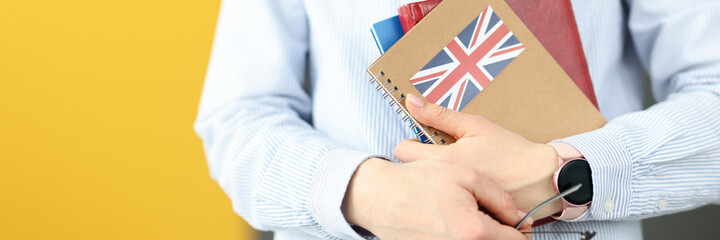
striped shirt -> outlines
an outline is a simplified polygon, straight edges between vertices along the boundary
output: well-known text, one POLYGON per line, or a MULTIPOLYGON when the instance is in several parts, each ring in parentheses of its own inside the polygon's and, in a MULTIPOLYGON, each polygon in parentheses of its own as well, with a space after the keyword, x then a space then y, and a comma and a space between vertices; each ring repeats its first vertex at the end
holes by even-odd
MULTIPOLYGON (((364 69, 380 56, 369 31, 371 24, 396 14, 397 6, 416 0, 324 1, 318 0, 265 0, 257 1, 223 0, 195 130, 203 140, 211 175, 232 200, 234 210, 256 229, 275 230, 277 239, 327 238, 361 238, 345 220, 340 208, 348 182, 357 166, 370 156, 383 156, 392 159, 395 144, 414 135, 373 88, 364 69), (306 74, 309 78, 309 86, 302 86, 306 74)), ((597 239, 642 239, 639 219, 691 209, 720 201, 720 27, 720 1, 676 0, 572 0, 574 11, 601 112, 610 122, 602 129, 558 140, 570 143, 585 155, 591 165, 594 190, 593 202, 588 214, 579 222, 557 222, 534 229, 540 231, 563 230, 598 231, 597 239), (650 93, 658 103, 651 106, 642 99, 650 93)), ((533 239, 576 239, 567 235, 536 235, 533 239)))

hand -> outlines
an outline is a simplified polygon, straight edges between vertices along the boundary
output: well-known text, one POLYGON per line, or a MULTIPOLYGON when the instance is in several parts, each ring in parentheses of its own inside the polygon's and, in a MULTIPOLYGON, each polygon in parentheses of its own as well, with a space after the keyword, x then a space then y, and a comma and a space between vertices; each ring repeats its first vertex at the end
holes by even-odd
MULTIPOLYGON (((342 207, 343 212, 348 222, 363 227, 382 239, 528 239, 513 227, 526 214, 518 212, 510 196, 491 181, 483 177, 473 169, 444 162, 426 161, 403 164, 394 163, 380 159, 372 158, 361 164, 351 179, 342 207), (479 210, 479 205, 491 213, 506 225, 501 224, 490 216, 479 210)), ((521 231, 530 231, 530 223, 522 226, 521 231)))
MULTIPOLYGON (((557 155, 551 147, 545 144, 531 142, 519 135, 505 129, 480 116, 461 113, 434 104, 430 104, 413 95, 408 95, 406 106, 413 117, 421 123, 428 125, 452 135, 458 140, 454 143, 449 145, 437 145, 423 144, 414 139, 401 142, 395 147, 395 156, 403 162, 414 162, 420 160, 433 160, 461 164, 472 167, 483 175, 492 179, 504 190, 511 194, 520 210, 527 212, 543 201, 555 195, 552 177, 558 165, 557 155)), ((537 219, 549 216, 560 211, 562 206, 556 201, 542 209, 533 216, 537 219)))

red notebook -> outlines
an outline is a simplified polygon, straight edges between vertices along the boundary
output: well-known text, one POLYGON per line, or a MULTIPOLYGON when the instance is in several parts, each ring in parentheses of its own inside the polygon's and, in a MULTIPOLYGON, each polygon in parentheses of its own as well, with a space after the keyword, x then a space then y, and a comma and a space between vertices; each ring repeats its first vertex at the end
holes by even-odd
MULTIPOLYGON (((570 0, 535 0, 531 1, 521 0, 504 0, 512 9, 574 82, 591 102, 598 107, 587 65, 585 56, 579 36, 570 0)), ((398 11, 401 24, 405 34, 411 29, 443 0, 427 0, 401 6, 398 11)))

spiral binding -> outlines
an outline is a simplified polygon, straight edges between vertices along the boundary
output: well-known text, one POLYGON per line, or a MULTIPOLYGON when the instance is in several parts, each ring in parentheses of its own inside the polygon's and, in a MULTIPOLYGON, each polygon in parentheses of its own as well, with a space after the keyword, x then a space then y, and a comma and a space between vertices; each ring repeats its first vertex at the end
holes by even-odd
POLYGON ((392 80, 388 77, 383 83, 382 78, 386 75, 381 71, 378 77, 371 73, 372 78, 369 82, 377 84, 376 91, 384 90, 382 95, 383 99, 390 99, 389 103, 391 107, 396 107, 395 112, 400 115, 402 115, 403 122, 410 122, 411 129, 418 129, 414 131, 416 136, 422 143, 443 144, 447 143, 444 138, 439 140, 435 139, 439 136, 439 131, 435 131, 431 134, 429 133, 432 128, 429 126, 426 128, 419 124, 417 120, 401 105, 401 100, 405 99, 405 94, 401 93, 398 98, 395 95, 399 90, 397 86, 392 84, 392 80))

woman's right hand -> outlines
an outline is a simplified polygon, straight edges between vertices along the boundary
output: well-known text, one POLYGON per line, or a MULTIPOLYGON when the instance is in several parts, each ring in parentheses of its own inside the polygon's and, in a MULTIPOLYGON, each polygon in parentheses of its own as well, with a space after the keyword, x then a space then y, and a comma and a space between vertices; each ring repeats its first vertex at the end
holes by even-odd
POLYGON ((527 223, 518 231, 513 227, 525 214, 518 211, 511 196, 489 179, 481 175, 474 169, 450 163, 438 161, 418 161, 410 163, 399 164, 376 158, 370 158, 360 165, 351 179, 343 204, 342 209, 347 221, 366 229, 382 239, 528 239, 531 235, 523 235, 520 231, 529 231, 531 223, 527 223))

